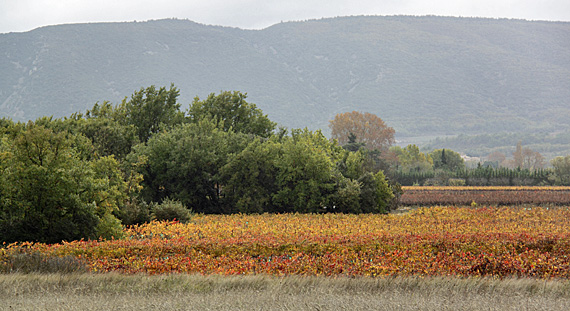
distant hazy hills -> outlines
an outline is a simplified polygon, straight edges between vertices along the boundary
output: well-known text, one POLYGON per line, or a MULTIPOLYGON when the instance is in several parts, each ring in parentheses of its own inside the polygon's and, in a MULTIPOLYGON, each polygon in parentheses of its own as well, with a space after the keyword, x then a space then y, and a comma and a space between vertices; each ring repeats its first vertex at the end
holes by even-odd
POLYGON ((194 97, 224 90, 237 90, 249 93, 248 101, 255 103, 272 119, 287 127, 328 128, 328 122, 336 113, 357 110, 375 113, 396 129, 397 137, 466 134, 491 134, 501 132, 558 132, 570 130, 570 23, 552 22, 533 22, 520 20, 428 17, 343 17, 338 18, 278 24, 263 30, 247 30, 203 25, 184 20, 164 20, 144 22, 81 24, 44 27, 25 33, 0 34, 0 116, 20 120, 34 119, 45 114, 60 117, 89 108, 97 101, 119 102, 134 91, 151 85, 168 86, 172 83, 180 89, 182 106, 186 109, 194 97))

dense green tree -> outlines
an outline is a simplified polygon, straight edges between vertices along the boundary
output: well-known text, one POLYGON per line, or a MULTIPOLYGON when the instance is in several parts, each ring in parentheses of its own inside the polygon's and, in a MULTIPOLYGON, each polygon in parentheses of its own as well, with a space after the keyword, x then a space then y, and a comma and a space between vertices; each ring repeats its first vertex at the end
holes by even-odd
POLYGON ((143 176, 143 183, 144 187, 141 193, 146 201, 161 202, 168 197, 178 201, 197 212, 216 213, 224 212, 221 202, 221 195, 222 187, 219 181, 219 171, 227 162, 230 154, 239 152, 245 148, 249 140, 248 135, 222 130, 214 120, 203 119, 195 123, 181 124, 168 131, 164 131, 152 136, 146 144, 140 144, 134 147, 128 159, 133 162, 139 162, 141 158, 146 162, 138 168, 143 176))
POLYGON ((290 136, 280 138, 275 136, 267 140, 256 140, 241 152, 233 157, 223 170, 224 181, 223 192, 229 202, 233 202, 238 210, 244 212, 320 212, 325 211, 327 206, 332 207, 331 200, 337 187, 337 173, 336 162, 340 160, 345 152, 342 148, 326 139, 320 131, 314 132, 306 130, 293 130, 290 136))
POLYGON ((454 171, 458 169, 464 169, 465 167, 464 161, 460 154, 454 151, 447 149, 436 149, 429 154, 433 161, 434 169, 440 169, 450 171, 454 171))
MULTIPOLYGON (((357 180, 346 178, 339 179, 337 190, 331 202, 327 207, 327 211, 331 212, 350 213, 362 213, 361 205, 362 197, 362 188, 363 184, 357 180)), ((364 204, 371 203, 369 202, 364 202, 364 204)))
POLYGON ((256 140, 240 153, 234 156, 223 169, 223 192, 229 206, 235 206, 239 212, 341 212, 349 213, 372 212, 385 212, 391 199, 390 195, 380 195, 379 186, 383 189, 383 194, 392 194, 382 172, 376 175, 365 172, 365 156, 362 150, 351 152, 344 150, 332 142, 324 138, 319 131, 313 132, 306 130, 293 130, 292 135, 281 139, 274 137, 268 140, 256 140), (381 182, 376 178, 383 178, 381 182))
POLYGON ((551 163, 554 169, 555 179, 556 184, 563 185, 570 185, 570 155, 563 157, 557 157, 551 161, 551 163))
POLYGON ((51 129, 29 122, 13 137, 3 136, 0 160, 0 187, 0 241, 36 241, 52 243, 68 240, 97 237, 100 222, 104 217, 110 226, 118 226, 112 214, 122 198, 121 178, 113 159, 89 160, 82 156, 81 149, 90 149, 84 146, 75 146, 78 141, 88 144, 88 139, 80 139, 66 132, 55 132, 51 129))
POLYGON ((357 137, 354 133, 351 132, 348 137, 348 141, 342 146, 345 149, 349 151, 355 152, 361 149, 366 148, 366 144, 363 142, 358 142, 357 137))
POLYGON ((428 172, 433 170, 433 161, 430 156, 420 152, 419 147, 415 145, 409 145, 404 148, 397 146, 392 147, 391 150, 398 158, 398 162, 399 170, 406 173, 409 172, 428 172))
POLYGON ((142 88, 131 95, 130 99, 125 98, 119 106, 115 118, 119 123, 126 126, 131 125, 135 127, 138 138, 140 142, 146 142, 152 135, 158 133, 161 129, 166 129, 180 123, 184 122, 184 113, 180 111, 180 105, 177 101, 179 94, 179 90, 171 84, 170 89, 163 87, 157 89, 154 85, 146 88, 142 88))
POLYGON ((204 118, 214 118, 226 132, 229 128, 236 132, 251 134, 261 137, 269 137, 275 129, 276 123, 273 122, 254 104, 246 102, 247 95, 243 93, 235 91, 233 93, 228 91, 224 91, 217 95, 212 93, 202 102, 197 96, 194 100, 188 111, 189 117, 194 123, 204 118))
POLYGON ((192 218, 191 211, 185 206, 181 202, 167 198, 159 204, 156 203, 152 204, 152 219, 159 221, 172 221, 176 220, 182 223, 187 223, 192 218))
POLYGON ((347 178, 352 179, 357 179, 366 172, 366 150, 359 150, 355 152, 346 152, 343 157, 342 160, 337 162, 337 166, 342 175, 347 178))
POLYGON ((361 184, 360 205, 362 210, 361 211, 365 213, 384 213, 389 211, 391 201, 394 197, 392 190, 382 171, 375 174, 367 173, 361 176, 357 181, 361 184))
POLYGON ((222 169, 222 180, 225 205, 228 212, 260 213, 265 212, 278 212, 277 207, 273 204, 272 197, 278 191, 277 178, 279 173, 276 163, 282 156, 283 152, 282 143, 276 138, 268 140, 256 139, 251 143, 241 152, 231 157, 231 159, 222 169))
POLYGON ((90 139, 98 156, 108 156, 112 155, 120 160, 124 159, 134 145, 138 143, 139 139, 137 132, 137 128, 132 124, 122 124, 119 122, 120 118, 120 110, 108 102, 105 102, 101 104, 97 103, 89 110, 84 114, 78 113, 74 114, 69 118, 64 121, 69 124, 68 128, 81 133, 90 139))
POLYGON ((283 154, 276 163, 279 172, 277 178, 278 191, 273 196, 273 202, 279 206, 279 212, 320 212, 329 202, 329 196, 334 192, 335 182, 333 178, 334 154, 333 147, 319 131, 313 132, 306 130, 292 132, 292 137, 284 141, 282 145, 283 154))

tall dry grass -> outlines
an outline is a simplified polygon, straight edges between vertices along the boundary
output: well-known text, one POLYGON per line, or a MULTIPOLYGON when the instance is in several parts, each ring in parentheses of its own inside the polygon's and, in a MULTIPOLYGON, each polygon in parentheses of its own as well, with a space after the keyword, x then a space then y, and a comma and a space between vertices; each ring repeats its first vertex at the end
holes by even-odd
POLYGON ((434 278, 340 278, 306 277, 236 276, 164 275, 160 276, 74 273, 68 274, 26 274, 14 273, 0 275, 0 310, 303 310, 570 310, 570 282, 559 280, 548 281, 528 279, 434 278))

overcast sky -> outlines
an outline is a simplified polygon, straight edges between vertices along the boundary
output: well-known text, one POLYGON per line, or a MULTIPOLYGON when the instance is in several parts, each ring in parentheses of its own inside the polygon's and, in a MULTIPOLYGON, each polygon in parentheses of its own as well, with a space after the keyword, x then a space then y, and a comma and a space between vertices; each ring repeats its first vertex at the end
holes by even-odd
POLYGON ((570 0, 384 0, 0 0, 0 33, 28 31, 41 26, 60 24, 92 22, 126 21, 171 18, 188 19, 199 23, 217 25, 230 26, 248 29, 260 29, 284 21, 294 21, 327 17, 355 15, 430 15, 476 17, 513 18, 535 20, 570 21, 570 0))

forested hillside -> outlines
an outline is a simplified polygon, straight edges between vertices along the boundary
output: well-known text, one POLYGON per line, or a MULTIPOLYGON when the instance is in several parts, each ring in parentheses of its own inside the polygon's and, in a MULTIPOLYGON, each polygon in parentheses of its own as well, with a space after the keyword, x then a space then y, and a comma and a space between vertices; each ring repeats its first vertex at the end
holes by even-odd
POLYGON ((570 23, 554 22, 533 22, 521 20, 399 16, 395 17, 347 17, 278 24, 263 30, 247 30, 198 24, 185 20, 164 20, 143 22, 82 24, 44 27, 25 33, 0 34, 0 116, 19 121, 33 119, 45 115, 60 117, 92 107, 95 102, 109 101, 117 103, 142 86, 175 84, 184 92, 179 96, 183 109, 187 109, 193 98, 222 90, 239 90, 247 93, 250 101, 255 103, 274 121, 289 128, 306 127, 328 131, 328 122, 337 113, 355 110, 373 112, 395 129, 397 138, 468 134, 561 132, 570 130, 570 23))

